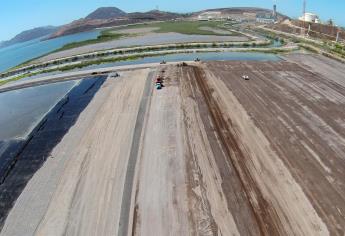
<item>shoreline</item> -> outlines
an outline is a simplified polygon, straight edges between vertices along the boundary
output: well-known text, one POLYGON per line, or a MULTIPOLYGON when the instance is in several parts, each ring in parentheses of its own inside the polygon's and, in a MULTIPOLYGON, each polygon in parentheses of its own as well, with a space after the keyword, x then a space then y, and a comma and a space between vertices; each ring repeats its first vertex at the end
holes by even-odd
MULTIPOLYGON (((34 68, 42 64, 50 64, 60 62, 66 62, 70 60, 83 58, 96 57, 100 56, 102 57, 107 54, 114 54, 114 55, 118 54, 142 52, 147 52, 167 49, 171 50, 182 49, 190 47, 192 49, 197 49, 201 47, 219 47, 225 45, 229 47, 236 47, 240 46, 244 44, 249 48, 253 43, 257 46, 266 46, 272 43, 268 40, 262 40, 260 41, 255 41, 235 42, 231 41, 211 42, 194 42, 178 43, 174 43, 151 45, 134 46, 124 47, 119 47, 103 50, 98 50, 85 53, 79 53, 69 56, 60 57, 55 59, 47 60, 40 63, 33 64, 27 65, 26 64, 40 59, 46 55, 36 58, 30 60, 12 68, 8 69, 7 71, 0 73, 0 77, 4 77, 4 74, 11 73, 21 70, 26 70, 34 68)), ((51 53, 46 54, 50 55, 51 53)))
MULTIPOLYGON (((215 46, 209 48, 191 47, 193 48, 175 50, 177 49, 150 52, 136 53, 131 53, 113 57, 109 56, 101 57, 95 60, 85 60, 76 57, 55 61, 48 63, 44 63, 40 66, 40 70, 31 72, 27 72, 28 68, 19 69, 14 72, 9 72, 1 74, 0 86, 7 83, 7 82, 19 80, 23 78, 34 76, 41 74, 53 72, 58 71, 67 71, 72 70, 76 68, 81 68, 93 65, 96 65, 114 62, 127 61, 131 61, 142 58, 168 55, 186 53, 229 52, 240 52, 269 53, 274 54, 285 53, 295 51, 299 49, 299 47, 294 45, 279 47, 272 48, 256 47, 251 47, 227 48, 215 46), (67 61, 67 63, 58 65, 60 61, 67 61), (49 69, 48 65, 53 65, 51 69, 49 69)), ((87 58, 91 57, 95 57, 94 53, 89 55, 83 55, 87 58)), ((108 54, 110 53, 103 53, 103 55, 108 54)), ((211 43, 207 43, 211 45, 211 43)), ((218 45, 222 46, 222 44, 218 45)))

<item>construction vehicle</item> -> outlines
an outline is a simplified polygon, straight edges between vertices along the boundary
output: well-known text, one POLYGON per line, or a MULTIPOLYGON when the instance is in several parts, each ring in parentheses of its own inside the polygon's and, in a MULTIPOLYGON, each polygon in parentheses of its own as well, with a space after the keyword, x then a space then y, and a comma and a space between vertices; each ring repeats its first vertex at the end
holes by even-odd
POLYGON ((156 82, 156 89, 158 90, 162 89, 162 83, 160 82, 156 82))
POLYGON ((249 76, 248 75, 244 75, 243 74, 242 79, 247 80, 249 80, 249 76))
POLYGON ((162 78, 161 77, 157 77, 156 82, 157 83, 162 83, 162 78))
POLYGON ((183 67, 189 65, 187 63, 183 62, 176 65, 179 67, 183 67))
POLYGON ((162 89, 163 85, 163 77, 159 76, 156 78, 155 84, 156 86, 157 91, 158 90, 162 89))
POLYGON ((115 78, 121 76, 116 72, 111 72, 113 73, 109 73, 108 77, 111 78, 115 78))

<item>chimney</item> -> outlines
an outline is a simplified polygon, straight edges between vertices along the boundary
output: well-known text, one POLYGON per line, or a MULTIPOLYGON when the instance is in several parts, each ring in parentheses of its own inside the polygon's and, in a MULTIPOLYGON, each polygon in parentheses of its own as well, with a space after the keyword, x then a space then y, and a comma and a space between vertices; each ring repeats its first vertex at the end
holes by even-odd
POLYGON ((273 6, 273 16, 276 20, 277 16, 277 7, 275 3, 273 6))

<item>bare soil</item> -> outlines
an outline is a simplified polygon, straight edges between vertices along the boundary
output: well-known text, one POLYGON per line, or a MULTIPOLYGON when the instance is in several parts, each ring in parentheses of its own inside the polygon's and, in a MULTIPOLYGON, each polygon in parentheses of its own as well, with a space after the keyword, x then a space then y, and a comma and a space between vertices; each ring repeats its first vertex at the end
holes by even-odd
POLYGON ((125 73, 115 80, 108 80, 71 130, 53 152, 55 158, 38 171, 21 196, 7 219, 2 235, 59 235, 118 235, 120 222, 127 222, 121 225, 129 235, 336 235, 344 236, 345 231, 345 97, 344 78, 338 71, 344 70, 341 64, 329 64, 321 58, 312 57, 320 66, 316 68, 302 64, 303 56, 299 55, 281 61, 269 62, 240 61, 193 63, 188 66, 165 65, 149 70, 135 70, 125 73), (164 75, 164 87, 160 90, 153 89, 144 97, 145 84, 149 79, 153 86, 157 75, 164 75), (40 194, 46 188, 39 188, 41 182, 47 187, 54 182, 56 187, 49 189, 50 194, 43 199, 46 205, 36 215, 34 206, 42 200, 40 194), (59 165, 55 162, 60 158, 65 159, 63 168, 52 176, 46 171, 59 165), (130 212, 122 213, 125 194, 129 187, 130 212), (133 145, 139 149, 134 164, 131 157, 133 145), (125 175, 134 170, 130 185, 126 184, 125 175), (141 99, 148 99, 146 107, 140 107, 141 99), (249 80, 242 79, 242 75, 249 75, 249 80), (136 137, 140 126, 140 138, 136 137), (29 226, 19 222, 30 222, 29 226), (77 142, 72 137, 79 137, 77 142), (138 143, 132 144, 138 138, 138 143))

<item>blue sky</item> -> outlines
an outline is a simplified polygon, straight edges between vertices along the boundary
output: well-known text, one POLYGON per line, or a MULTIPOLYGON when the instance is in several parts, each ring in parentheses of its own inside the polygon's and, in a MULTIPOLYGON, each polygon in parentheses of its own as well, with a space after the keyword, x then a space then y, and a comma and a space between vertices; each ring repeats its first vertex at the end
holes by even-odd
MULTIPOLYGON (((87 0, 1 0, 0 5, 0 41, 8 39, 24 30, 45 25, 60 25, 68 23, 73 20, 81 18, 101 6, 115 6, 127 12, 152 10, 158 6, 160 10, 180 12, 187 12, 212 8, 242 6, 247 6, 271 8, 274 0, 179 0, 87 0)), ((337 24, 345 26, 345 0, 307 0, 307 11, 317 13, 323 21, 330 18, 334 19, 337 24)), ((291 17, 298 17, 302 11, 302 0, 276 0, 278 11, 286 14, 291 17)))

